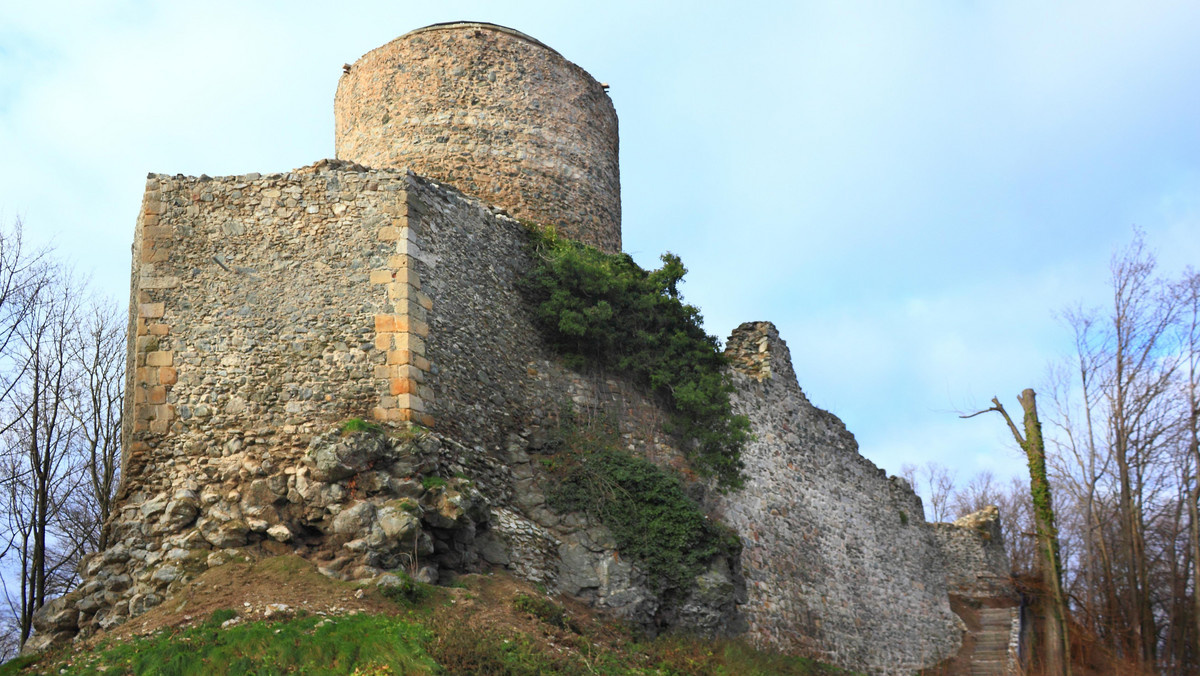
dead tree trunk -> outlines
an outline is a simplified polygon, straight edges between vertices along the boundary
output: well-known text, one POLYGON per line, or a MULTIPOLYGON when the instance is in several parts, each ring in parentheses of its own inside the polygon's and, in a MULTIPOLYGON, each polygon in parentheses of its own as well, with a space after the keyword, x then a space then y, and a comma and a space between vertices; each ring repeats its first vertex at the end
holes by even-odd
POLYGON ((1043 585, 1045 597, 1043 604, 1041 641, 1045 673, 1054 676, 1071 676, 1067 620, 1068 608, 1062 585, 1062 573, 1057 530, 1046 467, 1045 448, 1040 422, 1037 413, 1035 394, 1032 389, 1025 389, 1018 398, 1024 413, 1022 433, 997 398, 992 398, 993 407, 967 417, 990 411, 1000 412, 1018 444, 1026 454, 1030 473, 1030 490, 1032 499, 1038 552, 1037 569, 1043 585))

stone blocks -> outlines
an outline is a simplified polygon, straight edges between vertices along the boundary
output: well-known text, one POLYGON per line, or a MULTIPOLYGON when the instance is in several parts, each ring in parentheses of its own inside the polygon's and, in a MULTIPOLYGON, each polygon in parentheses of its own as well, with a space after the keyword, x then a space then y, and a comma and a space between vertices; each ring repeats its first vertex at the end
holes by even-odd
MULTIPOLYGON (((516 217, 558 226, 565 235, 615 254, 621 250, 621 216, 616 112, 603 86, 586 72, 536 40, 517 31, 489 24, 457 23, 432 26, 414 31, 361 57, 341 78, 335 99, 335 146, 338 157, 378 168, 405 167, 436 180, 448 182, 468 194, 510 210, 516 217)), ((402 225, 382 228, 381 238, 403 242, 402 225)))
POLYGON ((385 366, 376 368, 375 376, 385 382, 384 395, 372 413, 377 420, 389 422, 417 422, 427 427, 433 427, 434 419, 427 411, 434 397, 432 389, 421 386, 430 367, 426 354, 425 340, 431 332, 425 318, 433 306, 432 299, 423 293, 414 255, 419 252, 419 218, 413 218, 408 194, 404 192, 401 203, 388 224, 378 230, 378 240, 396 248, 395 252, 387 258, 388 267, 371 271, 369 280, 372 284, 383 286, 391 311, 374 315, 374 346, 385 354, 385 366))

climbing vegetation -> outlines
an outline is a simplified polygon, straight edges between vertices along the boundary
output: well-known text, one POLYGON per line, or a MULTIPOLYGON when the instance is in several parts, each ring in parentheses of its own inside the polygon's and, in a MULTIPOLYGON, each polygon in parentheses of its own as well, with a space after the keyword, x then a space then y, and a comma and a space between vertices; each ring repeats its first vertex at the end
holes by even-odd
POLYGON ((559 236, 553 228, 529 227, 534 266, 524 280, 525 291, 535 305, 537 321, 548 341, 571 365, 614 368, 627 373, 668 402, 673 412, 669 427, 684 440, 684 448, 694 469, 704 476, 715 476, 723 489, 742 486, 740 452, 750 437, 748 418, 733 414, 729 397, 732 387, 723 369, 726 362, 716 338, 703 332, 699 309, 683 302, 678 288, 686 270, 678 257, 669 253, 662 255, 663 268, 650 271, 640 268, 628 254, 609 254, 559 236))
POLYGON ((741 550, 740 540, 731 529, 706 515, 698 503, 687 494, 683 481, 674 473, 620 449, 616 432, 602 420, 580 426, 573 416, 565 416, 560 431, 563 448, 548 467, 557 480, 547 495, 548 504, 558 512, 584 512, 597 519, 610 530, 622 555, 635 560, 659 589, 686 589, 714 558, 720 555, 735 555, 741 550))

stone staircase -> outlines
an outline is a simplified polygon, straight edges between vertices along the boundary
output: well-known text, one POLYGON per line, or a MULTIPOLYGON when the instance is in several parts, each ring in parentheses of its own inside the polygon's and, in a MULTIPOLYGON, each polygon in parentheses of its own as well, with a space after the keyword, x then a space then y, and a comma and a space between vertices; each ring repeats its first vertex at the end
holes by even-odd
POLYGON ((1015 672, 1009 670, 1009 656, 1008 652, 1013 608, 983 608, 979 612, 981 628, 975 635, 976 642, 971 661, 970 676, 1007 676, 1015 672))

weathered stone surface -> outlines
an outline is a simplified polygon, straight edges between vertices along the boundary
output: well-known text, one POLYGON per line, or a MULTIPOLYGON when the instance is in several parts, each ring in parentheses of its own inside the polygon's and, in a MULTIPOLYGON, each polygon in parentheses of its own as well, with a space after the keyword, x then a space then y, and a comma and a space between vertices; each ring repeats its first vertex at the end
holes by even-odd
POLYGON ((470 506, 470 498, 457 491, 439 489, 429 492, 426 499, 429 507, 423 514, 423 520, 431 526, 437 528, 451 529, 459 526, 466 517, 466 506, 470 506))
POLYGON ((379 509, 377 516, 377 523, 386 537, 395 541, 409 540, 420 530, 420 520, 405 508, 406 503, 399 501, 391 501, 379 509))
POLYGON ((696 578, 696 583, 687 600, 682 603, 676 612, 676 624, 680 627, 704 635, 735 635, 745 631, 746 627, 735 612, 735 604, 745 602, 744 589, 740 595, 737 588, 737 579, 730 567, 727 559, 721 557, 712 561, 708 569, 696 578))
POLYGON ((962 596, 987 597, 1016 597, 1017 593, 1010 578, 1011 566, 1005 549, 999 511, 996 506, 988 506, 981 510, 962 517, 951 524, 943 523, 930 524, 947 570, 947 583, 951 592, 962 596))
POLYGON ((744 450, 746 488, 719 499, 719 515, 739 532, 744 546, 739 564, 746 583, 746 601, 740 608, 752 635, 763 645, 785 650, 799 648, 839 665, 875 673, 908 673, 953 655, 960 643, 959 621, 949 608, 944 561, 923 518, 921 502, 904 481, 890 477, 858 453, 855 440, 836 417, 809 404, 796 380, 787 348, 771 323, 743 323, 728 341, 727 353, 734 365, 734 410, 749 416, 756 437, 744 450))
POLYGON ((218 548, 237 547, 246 545, 246 536, 249 530, 248 524, 240 518, 234 518, 226 521, 213 517, 207 516, 200 518, 197 522, 197 527, 205 540, 213 546, 218 548))
POLYGON ((343 434, 334 432, 315 437, 310 444, 304 460, 312 466, 312 477, 319 481, 336 481, 347 478, 363 470, 386 455, 390 449, 382 436, 366 432, 343 434))
MULTIPOLYGON (((150 175, 135 240, 130 356, 131 402, 122 473, 125 483, 110 525, 114 546, 85 562, 76 623, 86 633, 113 626, 156 605, 198 571, 242 556, 238 549, 305 552, 324 574, 341 579, 376 579, 390 571, 415 569, 418 579, 433 582, 494 565, 592 604, 651 632, 672 626, 714 635, 746 628, 751 641, 874 673, 904 672, 933 663, 955 646, 961 628, 947 608, 947 558, 959 557, 966 571, 981 551, 940 553, 914 494, 859 456, 853 439, 836 418, 811 406, 800 390, 783 344, 768 323, 742 326, 729 341, 737 409, 750 415, 757 438, 746 450, 747 489, 718 499, 695 484, 692 491, 738 531, 745 546, 741 556, 716 561, 686 588, 664 594, 619 550, 607 529, 584 514, 557 514, 546 505, 547 476, 540 462, 561 449, 564 402, 584 421, 612 421, 620 445, 665 467, 684 467, 677 440, 662 429, 669 412, 620 374, 568 370, 543 343, 519 284, 531 263, 524 226, 498 209, 416 174, 331 160, 286 173, 215 178, 150 175), (355 417, 380 421, 383 431, 341 434, 342 424, 355 417)), ((550 223, 563 214, 604 222, 604 210, 587 201, 567 204, 566 192, 543 203, 550 223)), ((443 29, 410 37, 438 61, 460 36, 443 29)), ((471 183, 509 161, 451 154, 471 183)), ((497 50, 480 64, 532 45, 521 37, 485 30, 497 50)), ((363 100, 357 111, 418 105, 426 99, 390 102, 385 97, 363 100)), ((345 85, 372 87, 366 57, 345 85)), ((505 91, 481 103, 481 114, 498 115, 505 91)), ((546 171, 563 175, 575 159, 551 158, 546 171)), ((544 88, 510 71, 513 87, 544 88)), ((599 129, 585 134, 584 149, 609 132, 599 129)), ((543 201, 518 181, 512 194, 543 201)), ((597 235, 596 243, 616 249, 620 239, 597 235)), ((610 179, 600 174, 579 181, 603 186, 610 179)), ((423 85, 442 91, 442 72, 423 85)), ((437 121, 423 118, 410 124, 425 130, 437 121)), ((448 144, 486 132, 486 124, 448 144)))
POLYGON ((450 181, 464 191, 509 209, 518 217, 559 225, 564 234, 614 253, 621 249, 617 117, 604 88, 584 71, 529 36, 489 24, 440 24, 414 31, 361 57, 340 80, 335 101, 337 157, 373 167, 405 167, 439 180, 450 181), (448 118, 465 118, 469 123, 445 124, 448 118), (537 129, 537 133, 520 133, 519 129, 537 129))
POLYGON ((153 582, 161 586, 167 585, 175 581, 181 577, 183 573, 178 567, 171 565, 164 565, 155 570, 151 577, 153 582))
POLYGON ((291 540, 293 535, 291 531, 286 525, 281 524, 277 524, 267 528, 266 533, 273 539, 279 542, 287 542, 291 540))
POLYGON ((177 532, 189 525, 195 520, 199 511, 199 499, 195 492, 190 490, 182 490, 177 492, 171 501, 167 503, 160 518, 160 524, 166 532, 177 532))
POLYGON ((79 611, 75 606, 80 597, 76 594, 67 594, 48 602, 36 611, 32 618, 33 625, 38 632, 51 633, 67 630, 74 631, 78 621, 79 611))
POLYGON ((333 532, 339 535, 348 536, 356 536, 368 531, 375 518, 375 507, 371 502, 360 501, 342 510, 334 519, 331 526, 333 532))

